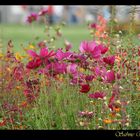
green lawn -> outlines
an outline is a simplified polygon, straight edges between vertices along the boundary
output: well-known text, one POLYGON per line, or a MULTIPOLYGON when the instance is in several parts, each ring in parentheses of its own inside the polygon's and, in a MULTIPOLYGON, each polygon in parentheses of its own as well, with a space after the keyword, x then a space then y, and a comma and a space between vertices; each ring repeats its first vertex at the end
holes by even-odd
MULTIPOLYGON (((0 25, 0 38, 1 38, 4 45, 4 48, 6 48, 7 42, 10 40, 12 40, 14 45, 15 51, 20 51, 22 50, 22 46, 26 47, 27 46, 29 42, 33 42, 37 43, 42 40, 45 39, 46 39, 46 34, 45 36, 44 29, 45 29, 43 25, 37 25, 33 26, 27 25, 9 25, 3 24, 5 25, 0 25), (37 37, 41 37, 36 41, 35 40, 36 36, 37 37)), ((64 40, 66 39, 72 43, 73 45, 73 50, 77 50, 77 49, 79 46, 81 41, 86 40, 90 40, 91 38, 88 29, 86 25, 74 26, 69 26, 65 25, 67 26, 62 27, 62 31, 63 35, 61 38, 62 39, 57 40, 55 44, 56 44, 56 47, 64 47, 64 40)), ((52 28, 52 33, 54 33, 52 28)), ((51 47, 50 45, 49 47, 51 47)))
MULTIPOLYGON (((3 46, 4 46, 3 50, 5 50, 8 41, 11 40, 13 41, 14 46, 14 50, 22 53, 23 51, 22 47, 27 47, 28 44, 33 42, 36 44, 41 41, 47 39, 47 38, 44 31, 45 27, 44 25, 36 25, 32 26, 30 25, 26 25, 4 24, 0 24, 0 39, 2 39, 3 46), (34 38, 39 37, 38 41, 34 38)), ((55 42, 55 46, 58 48, 63 48, 64 46, 64 40, 67 40, 71 42, 73 46, 73 50, 76 51, 78 49, 81 42, 81 41, 86 40, 90 40, 92 39, 90 35, 90 33, 87 27, 87 25, 76 25, 71 26, 65 25, 67 26, 62 27, 62 30, 63 36, 55 42)), ((135 42, 139 44, 139 39, 134 38, 135 42)), ((52 30, 51 28, 51 33, 54 34, 53 28, 52 30)), ((50 46, 48 47, 52 47, 54 46, 50 46)))

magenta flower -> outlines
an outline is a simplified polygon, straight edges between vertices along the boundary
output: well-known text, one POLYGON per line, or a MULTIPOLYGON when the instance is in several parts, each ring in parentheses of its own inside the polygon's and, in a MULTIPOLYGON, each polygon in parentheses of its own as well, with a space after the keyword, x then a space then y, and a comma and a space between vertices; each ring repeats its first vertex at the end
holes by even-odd
POLYGON ((51 63, 46 66, 46 72, 53 76, 55 76, 57 74, 62 74, 66 73, 66 71, 67 65, 65 63, 61 63, 55 62, 57 63, 51 63))
POLYGON ((39 57, 39 55, 35 52, 31 50, 28 50, 27 53, 33 58, 39 57))
POLYGON ((41 48, 39 55, 35 52, 31 50, 28 50, 27 53, 34 58, 38 57, 41 58, 46 58, 47 57, 48 58, 55 55, 55 52, 53 50, 49 52, 47 47, 43 48, 41 48))
POLYGON ((98 98, 102 99, 107 95, 103 92, 94 92, 96 93, 89 94, 88 98, 89 96, 89 98, 98 99, 100 99, 98 98))
POLYGON ((27 63, 26 68, 30 69, 34 69, 39 67, 42 63, 42 60, 40 58, 36 58, 28 62, 28 65, 27 63))
POLYGON ((45 16, 48 12, 48 10, 44 8, 45 9, 43 9, 37 14, 40 16, 45 16))
POLYGON ((70 82, 70 84, 75 85, 75 84, 79 84, 83 83, 83 80, 76 77, 74 77, 70 82))
POLYGON ((101 53, 101 54, 105 54, 108 50, 108 47, 106 47, 101 44, 102 45, 98 45, 99 49, 100 47, 101 53))
POLYGON ((52 51, 49 52, 47 47, 45 48, 43 48, 41 49, 39 54, 38 54, 35 52, 31 50, 28 50, 27 53, 34 59, 30 61, 29 61, 26 67, 26 68, 33 69, 38 67, 44 63, 42 62, 45 62, 51 57, 55 55, 55 53, 56 52, 52 51))
POLYGON ((89 84, 85 84, 81 85, 81 87, 80 92, 85 93, 89 92, 90 88, 89 84))
POLYGON ((110 65, 114 65, 115 60, 115 56, 107 56, 109 57, 104 57, 103 60, 104 62, 110 65))
POLYGON ((90 52, 94 51, 95 47, 96 47, 96 43, 93 41, 89 42, 85 41, 83 41, 80 46, 80 51, 83 53, 92 53, 90 52))
POLYGON ((71 73, 72 75, 71 74, 72 79, 70 83, 76 85, 74 84, 85 85, 83 83, 85 82, 84 77, 85 76, 81 73, 77 72, 73 73, 71 73))
POLYGON ((55 63, 54 68, 55 68, 55 72, 58 74, 61 74, 66 73, 66 69, 67 65, 64 63, 55 63))
POLYGON ((48 49, 49 48, 42 48, 40 51, 40 57, 47 57, 48 58, 55 55, 55 52, 53 50, 49 52, 48 49))
POLYGON ((31 23, 37 20, 38 16, 36 13, 31 13, 27 18, 27 22, 30 23, 31 23))
POLYGON ((67 72, 71 74, 73 74, 77 73, 77 64, 73 63, 67 66, 67 72))
POLYGON ((38 70, 38 74, 45 74, 46 73, 46 69, 45 68, 41 68, 38 70))
POLYGON ((96 29, 97 28, 97 24, 95 23, 91 23, 90 25, 89 23, 89 28, 96 29))
POLYGON ((83 41, 80 46, 80 51, 83 53, 88 53, 94 58, 99 58, 101 56, 101 52, 100 47, 98 47, 96 43, 94 41, 88 42, 87 41, 83 41))
POLYGON ((115 74, 113 70, 109 71, 108 70, 104 77, 106 79, 103 79, 109 83, 111 83, 115 81, 115 74))
POLYGON ((94 76, 92 75, 86 75, 85 79, 87 82, 91 82, 93 80, 94 76))
POLYGON ((99 67, 95 67, 94 71, 96 76, 98 76, 96 77, 100 76, 104 82, 111 83, 115 81, 115 74, 113 70, 109 70, 108 72, 104 66, 101 70, 99 67))
POLYGON ((97 66, 98 67, 95 67, 94 71, 96 76, 101 76, 101 77, 105 75, 106 73, 107 72, 105 67, 104 66, 101 70, 101 68, 97 66))
POLYGON ((95 67, 94 71, 96 75, 97 76, 101 76, 102 73, 99 67, 97 67, 99 66, 95 67))
POLYGON ((71 57, 69 56, 73 53, 69 52, 64 52, 60 49, 58 49, 55 56, 59 61, 65 58, 71 57))
POLYGON ((101 54, 101 51, 99 47, 97 45, 94 50, 93 50, 91 54, 93 58, 98 59, 96 58, 100 58, 101 54))

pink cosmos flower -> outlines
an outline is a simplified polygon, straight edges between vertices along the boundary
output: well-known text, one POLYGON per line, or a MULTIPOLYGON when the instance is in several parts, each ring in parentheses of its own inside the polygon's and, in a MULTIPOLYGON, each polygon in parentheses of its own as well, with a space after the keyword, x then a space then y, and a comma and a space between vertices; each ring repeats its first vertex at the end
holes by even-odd
POLYGON ((108 50, 108 47, 106 47, 101 44, 102 45, 98 45, 99 49, 100 47, 101 53, 101 54, 105 54, 108 50))
POLYGON ((92 53, 90 52, 94 51, 95 47, 96 47, 96 43, 93 41, 89 42, 85 41, 83 41, 80 46, 80 51, 83 53, 92 53))
POLYGON ((58 49, 55 56, 59 61, 65 58, 71 57, 69 56, 73 53, 69 52, 64 52, 60 49, 58 49))
POLYGON ((89 84, 85 84, 81 85, 81 87, 80 92, 85 93, 89 92, 90 88, 89 84))
POLYGON ((115 56, 107 56, 109 57, 104 57, 103 60, 104 62, 110 65, 114 65, 115 60, 115 56))
POLYGON ((45 16, 48 12, 48 10, 44 8, 42 9, 41 10, 38 14, 40 16, 45 16))
POLYGON ((100 99, 98 98, 102 99, 107 95, 103 92, 94 92, 96 93, 89 94, 88 98, 89 96, 89 98, 98 99, 100 99))
POLYGON ((73 63, 67 66, 67 72, 72 74, 77 73, 77 64, 73 63))
POLYGON ((70 84, 75 85, 75 84, 84 85, 83 83, 85 82, 84 79, 84 75, 82 73, 76 72, 74 73, 72 73, 71 77, 72 75, 72 79, 70 83, 70 84))
POLYGON ((46 72, 48 72, 53 76, 57 74, 62 74, 66 73, 66 71, 67 65, 65 63, 61 63, 55 62, 56 63, 51 63, 46 66, 46 72))
POLYGON ((106 68, 104 67, 101 69, 100 67, 96 66, 94 70, 96 76, 104 76, 106 73, 106 68))
POLYGON ((109 71, 107 71, 104 77, 106 79, 103 79, 109 83, 113 83, 111 82, 115 81, 115 74, 113 70, 109 71))
POLYGON ((92 75, 86 75, 85 79, 87 82, 91 82, 93 80, 94 76, 92 75))
POLYGON ((90 55, 94 58, 100 58, 101 54, 101 50, 100 49, 94 41, 89 42, 85 41, 83 41, 80 46, 80 51, 83 53, 87 53, 92 54, 90 55))
POLYGON ((99 47, 97 45, 94 50, 94 52, 93 50, 91 54, 93 58, 96 58, 94 59, 100 58, 101 54, 101 51, 99 47))
POLYGON ((101 70, 99 67, 95 67, 94 71, 96 76, 100 76, 104 82, 111 83, 115 80, 115 74, 113 70, 107 71, 105 67, 104 66, 101 70))
POLYGON ((45 68, 41 68, 38 70, 38 74, 45 74, 46 73, 46 69, 45 68))
POLYGON ((53 50, 49 52, 47 47, 45 48, 41 48, 40 53, 38 54, 35 52, 31 50, 28 50, 27 53, 34 59, 30 61, 29 61, 26 67, 30 69, 33 69, 38 67, 43 64, 44 60, 46 63, 46 60, 49 60, 47 59, 55 55, 55 52, 53 50))
POLYGON ((53 50, 49 52, 47 47, 45 48, 41 48, 40 53, 38 54, 35 52, 31 50, 28 50, 27 53, 34 58, 39 57, 39 58, 43 58, 47 57, 48 58, 55 55, 55 52, 53 50))
POLYGON ((27 63, 26 68, 30 69, 34 69, 39 67, 42 63, 42 60, 39 58, 35 58, 37 59, 34 59, 28 62, 28 65, 27 63))
POLYGON ((90 25, 89 23, 89 28, 94 29, 96 29, 97 28, 97 24, 95 23, 91 23, 90 25))
POLYGON ((64 63, 55 63, 55 71, 57 74, 61 74, 66 73, 66 69, 67 65, 64 63))
POLYGON ((98 67, 96 67, 92 70, 95 72, 96 76, 100 76, 102 74, 100 68, 101 67, 96 66, 98 67))
POLYGON ((30 23, 31 23, 37 20, 38 16, 36 13, 31 13, 27 18, 27 22, 30 23))
POLYGON ((74 77, 70 82, 71 85, 80 84, 84 83, 83 82, 83 80, 76 77, 74 77))

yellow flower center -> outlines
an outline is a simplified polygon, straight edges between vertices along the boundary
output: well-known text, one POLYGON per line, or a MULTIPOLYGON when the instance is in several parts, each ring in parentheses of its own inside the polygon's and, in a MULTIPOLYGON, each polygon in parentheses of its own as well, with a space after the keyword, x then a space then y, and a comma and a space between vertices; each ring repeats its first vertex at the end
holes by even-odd
POLYGON ((15 55, 16 59, 19 61, 20 61, 24 58, 17 52, 15 55))

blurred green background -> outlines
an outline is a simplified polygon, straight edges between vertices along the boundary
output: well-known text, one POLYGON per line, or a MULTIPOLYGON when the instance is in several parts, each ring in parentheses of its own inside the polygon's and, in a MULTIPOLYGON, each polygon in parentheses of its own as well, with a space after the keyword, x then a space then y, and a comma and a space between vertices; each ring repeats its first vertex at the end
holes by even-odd
MULTIPOLYGON (((7 24, 1 24, 0 27, 0 37, 2 41, 3 47, 4 47, 3 49, 4 51, 6 47, 9 40, 13 40, 11 41, 13 42, 15 51, 22 51, 22 47, 27 47, 29 43, 33 43, 34 42, 36 44, 40 41, 47 39, 46 33, 44 32, 45 30, 44 25, 37 25, 33 26, 29 25, 17 25, 11 24, 13 25, 7 24), (36 39, 37 38, 39 39, 36 39)), ((64 41, 67 40, 72 43, 73 47, 73 50, 77 50, 78 47, 79 49, 80 42, 84 40, 91 40, 92 38, 88 29, 87 25, 81 25, 67 26, 67 25, 61 28, 62 36, 58 39, 57 39, 55 43, 57 48, 59 47, 62 48, 64 47, 64 41)), ((50 34, 51 32, 52 36, 56 34, 55 33, 53 29, 50 29, 50 34)), ((53 28, 55 28, 54 25, 53 28)), ((50 45, 49 47, 51 47, 50 45)))

